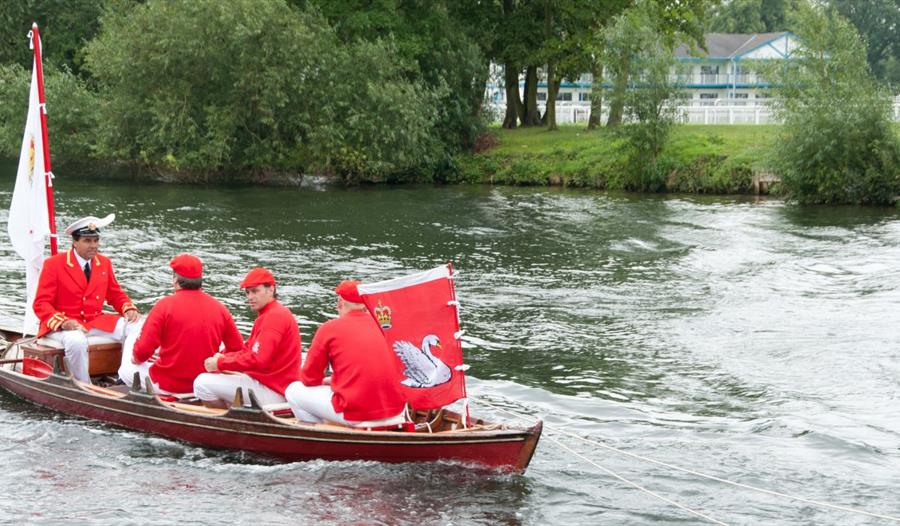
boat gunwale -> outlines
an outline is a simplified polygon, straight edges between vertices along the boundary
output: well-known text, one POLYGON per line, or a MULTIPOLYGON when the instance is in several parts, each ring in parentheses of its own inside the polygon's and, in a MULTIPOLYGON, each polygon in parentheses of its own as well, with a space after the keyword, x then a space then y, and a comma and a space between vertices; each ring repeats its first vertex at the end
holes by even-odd
MULTIPOLYGON (((240 407, 232 408, 220 414, 212 414, 184 410, 146 392, 134 391, 124 394, 110 390, 107 395, 78 384, 70 377, 55 374, 43 379, 24 374, 0 365, 0 376, 6 376, 24 389, 37 391, 61 400, 119 414, 194 428, 252 436, 275 438, 329 442, 378 444, 431 445, 435 444, 446 445, 526 441, 536 429, 537 425, 526 428, 514 428, 487 430, 459 429, 429 433, 417 433, 383 430, 378 431, 330 426, 326 429, 297 422, 288 422, 262 409, 240 407), (212 421, 222 424, 274 427, 282 431, 293 431, 296 433, 276 433, 211 425, 212 421), (167 418, 136 411, 142 407, 209 422, 191 422, 181 418, 167 418), (103 403, 92 403, 86 398, 116 403, 122 403, 132 406, 132 410, 114 407, 103 403), (387 440, 374 440, 381 437, 387 440), (245 415, 254 417, 249 420, 245 415)), ((122 424, 75 414, 79 417, 117 425, 122 424)), ((24 395, 19 395, 39 405, 43 405, 24 395)))

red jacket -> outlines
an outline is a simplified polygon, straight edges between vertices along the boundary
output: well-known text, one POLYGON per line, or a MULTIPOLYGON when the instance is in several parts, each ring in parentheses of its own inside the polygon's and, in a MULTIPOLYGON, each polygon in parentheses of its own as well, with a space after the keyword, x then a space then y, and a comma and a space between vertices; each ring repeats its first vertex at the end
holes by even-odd
POLYGON ((220 344, 224 342, 227 350, 236 351, 241 349, 243 340, 228 309, 214 298, 201 290, 180 289, 156 303, 149 313, 133 349, 133 357, 139 362, 145 362, 159 347, 159 357, 149 369, 150 378, 163 389, 177 393, 192 392, 194 379, 205 370, 204 360, 219 351, 220 344))
POLYGON ((34 312, 41 321, 39 336, 58 329, 68 319, 78 320, 87 329, 95 328, 109 332, 113 332, 120 316, 101 312, 105 301, 121 314, 136 308, 116 280, 110 259, 98 253, 91 262, 91 280, 88 284, 83 270, 79 265, 74 253, 74 248, 69 251, 52 256, 44 261, 33 305, 34 312))
POLYGON ((243 372, 282 395, 289 384, 299 379, 301 356, 301 345, 299 328, 291 312, 278 302, 273 300, 260 311, 242 350, 223 354, 217 361, 218 368, 223 371, 243 372))
POLYGON ((374 319, 366 311, 351 311, 338 318, 325 322, 317 331, 308 352, 301 373, 301 381, 308 386, 322 385, 326 366, 330 363, 332 370, 331 388, 333 392, 332 404, 336 412, 343 413, 345 420, 360 421, 381 419, 397 415, 402 411, 406 401, 400 389, 401 376, 399 359, 389 347, 374 319))

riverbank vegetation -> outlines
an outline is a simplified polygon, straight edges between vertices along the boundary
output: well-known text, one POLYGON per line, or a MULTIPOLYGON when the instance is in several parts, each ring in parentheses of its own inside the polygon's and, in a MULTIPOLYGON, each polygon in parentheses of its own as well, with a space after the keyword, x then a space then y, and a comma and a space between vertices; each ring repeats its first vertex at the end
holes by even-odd
MULTIPOLYGON (((637 161, 629 140, 616 130, 606 129, 586 131, 583 126, 561 126, 558 133, 550 133, 534 128, 511 130, 496 128, 490 131, 497 145, 474 155, 461 157, 458 164, 460 181, 516 185, 561 185, 602 189, 637 191, 647 187, 646 165, 637 161)), ((751 193, 754 174, 766 173, 769 167, 767 155, 779 126, 773 125, 724 125, 716 126, 693 125, 674 128, 669 139, 657 156, 656 191, 720 194, 751 193)))
POLYGON ((773 90, 780 103, 776 107, 784 124, 772 149, 773 167, 781 177, 786 196, 803 203, 836 203, 891 204, 900 194, 900 143, 891 124, 891 93, 874 79, 866 63, 866 49, 855 28, 845 18, 817 7, 806 6, 796 12, 797 36, 804 45, 795 51, 793 59, 777 67, 768 64, 762 67, 770 79, 775 79, 773 90))
POLYGON ((51 147, 57 172, 139 174, 174 182, 295 181, 307 174, 325 175, 344 184, 392 182, 491 182, 501 184, 559 184, 650 192, 739 193, 749 191, 754 174, 774 171, 782 175, 784 195, 802 202, 888 203, 900 192, 900 147, 889 123, 886 84, 898 78, 900 50, 892 37, 900 12, 893 0, 872 0, 884 13, 846 0, 552 0, 436 0, 432 2, 371 2, 364 0, 27 0, 2 3, 0 14, 0 157, 18 156, 31 72, 26 35, 34 15, 42 26, 51 147), (801 56, 771 76, 789 72, 778 85, 785 126, 727 129, 681 126, 671 110, 679 89, 672 82, 672 50, 681 43, 698 49, 707 30, 753 33, 793 29, 820 58, 801 56), (593 73, 592 118, 581 131, 555 125, 555 95, 562 81, 577 79, 584 71, 593 73), (492 115, 484 98, 488 81, 506 83, 506 115, 492 115), (538 107, 537 87, 547 85, 547 102, 538 107), (510 132, 490 129, 494 117, 510 132))

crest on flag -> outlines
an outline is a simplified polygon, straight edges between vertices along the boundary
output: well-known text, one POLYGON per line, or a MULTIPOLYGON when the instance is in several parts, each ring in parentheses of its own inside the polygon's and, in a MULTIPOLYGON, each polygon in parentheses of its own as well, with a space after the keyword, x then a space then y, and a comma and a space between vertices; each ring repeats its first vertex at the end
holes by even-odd
POLYGON ((378 323, 387 342, 397 356, 403 367, 398 379, 409 402, 416 409, 429 409, 442 407, 465 397, 465 379, 457 309, 450 265, 445 265, 425 272, 381 282, 358 285, 358 289, 369 311, 378 323))
POLYGON ((33 185, 34 170, 35 164, 35 140, 33 135, 29 137, 29 160, 28 177, 28 181, 29 185, 33 185))

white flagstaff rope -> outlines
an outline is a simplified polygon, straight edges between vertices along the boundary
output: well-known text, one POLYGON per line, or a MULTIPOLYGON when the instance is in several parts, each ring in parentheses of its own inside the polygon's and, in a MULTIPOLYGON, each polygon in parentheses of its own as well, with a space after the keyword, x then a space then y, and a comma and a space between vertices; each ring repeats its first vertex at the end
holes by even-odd
MULTIPOLYGON (((625 451, 603 443, 544 424, 544 427, 556 433, 578 439, 585 442, 626 456, 711 480, 741 488, 817 506, 896 522, 900 522, 900 517, 870 512, 858 509, 786 494, 721 478, 646 457, 625 451)), ((529 423, 527 418, 517 413, 504 409, 493 404, 480 397, 476 398, 469 396, 495 409, 518 418, 529 423)))

